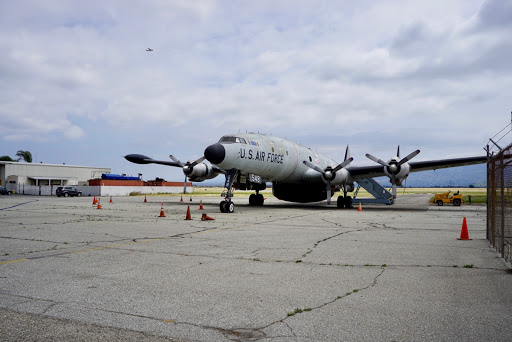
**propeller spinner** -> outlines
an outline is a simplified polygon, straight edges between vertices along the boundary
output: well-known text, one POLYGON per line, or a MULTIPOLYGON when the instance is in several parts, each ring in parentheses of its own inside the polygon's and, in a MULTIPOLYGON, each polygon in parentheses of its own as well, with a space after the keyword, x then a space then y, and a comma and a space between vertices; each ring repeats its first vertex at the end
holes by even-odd
POLYGON ((390 175, 391 175, 392 191, 393 198, 397 199, 396 198, 396 175, 400 173, 402 165, 406 163, 420 153, 420 150, 416 150, 411 153, 405 157, 399 160, 400 151, 400 147, 398 145, 397 153, 397 157, 390 160, 386 162, 370 154, 366 154, 366 157, 375 162, 385 167, 385 171, 390 175))
POLYGON ((194 166, 202 162, 205 158, 204 156, 200 158, 195 161, 190 161, 184 164, 178 159, 172 155, 169 155, 170 158, 183 169, 183 172, 185 176, 183 193, 185 194, 186 193, 187 181, 187 176, 189 176, 193 171, 194 166))
POLYGON ((345 161, 333 168, 329 166, 324 170, 308 161, 303 161, 304 164, 310 168, 322 174, 324 179, 327 183, 326 189, 327 193, 327 203, 330 204, 331 202, 331 181, 336 178, 336 172, 340 170, 345 167, 353 161, 353 158, 349 158, 345 160, 345 161))

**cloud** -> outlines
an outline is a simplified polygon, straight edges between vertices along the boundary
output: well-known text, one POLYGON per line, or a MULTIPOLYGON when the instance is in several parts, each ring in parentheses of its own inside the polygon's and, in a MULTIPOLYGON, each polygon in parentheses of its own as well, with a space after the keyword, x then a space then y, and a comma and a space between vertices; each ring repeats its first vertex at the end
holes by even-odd
MULTIPOLYGON (((295 1, 234 3, 223 1, 155 1, 127 5, 121 1, 85 2, 28 1, 0 3, 0 118, 7 133, 0 133, 0 140, 6 142, 45 141, 49 144, 57 137, 70 142, 96 141, 107 135, 128 145, 136 142, 165 157, 171 148, 183 151, 182 155, 202 154, 203 145, 227 133, 242 130, 269 132, 310 144, 340 160, 347 142, 353 144, 354 155, 368 152, 385 155, 395 151, 398 143, 411 150, 425 145, 425 157, 472 152, 504 125, 502 118, 509 111, 508 94, 512 81, 509 65, 512 48, 508 38, 510 6, 507 2, 495 1, 363 2, 295 1)), ((65 147, 48 145, 58 150, 65 147)))

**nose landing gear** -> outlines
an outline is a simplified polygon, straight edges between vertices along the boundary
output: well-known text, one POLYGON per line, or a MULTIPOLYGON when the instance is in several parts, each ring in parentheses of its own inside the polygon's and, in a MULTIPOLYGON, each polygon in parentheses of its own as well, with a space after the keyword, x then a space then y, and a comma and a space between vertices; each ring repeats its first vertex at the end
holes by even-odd
POLYGON ((220 211, 223 213, 233 213, 234 211, 234 203, 229 199, 230 200, 225 200, 220 202, 220 211))
POLYGON ((226 173, 226 179, 224 187, 227 189, 222 194, 225 198, 225 200, 221 201, 220 204, 220 211, 223 213, 233 213, 234 211, 234 203, 230 200, 233 196, 233 189, 232 191, 234 181, 238 172, 237 170, 231 170, 227 172, 226 173))

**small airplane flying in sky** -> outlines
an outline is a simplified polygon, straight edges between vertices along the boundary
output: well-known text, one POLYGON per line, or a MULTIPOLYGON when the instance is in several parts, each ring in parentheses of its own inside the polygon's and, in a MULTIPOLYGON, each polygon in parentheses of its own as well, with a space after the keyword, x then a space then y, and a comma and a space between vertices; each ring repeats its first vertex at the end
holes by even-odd
POLYGON ((149 52, 153 51, 153 49, 149 48, 147 48, 146 51, 149 52))
POLYGON ((484 163, 488 160, 485 156, 414 162, 409 161, 421 152, 416 150, 401 159, 399 146, 396 156, 386 162, 369 154, 365 156, 380 165, 372 166, 348 166, 353 161, 347 145, 344 161, 339 163, 308 148, 282 138, 261 134, 249 133, 222 136, 219 142, 206 147, 204 156, 194 161, 182 162, 172 155, 169 156, 172 161, 159 161, 137 153, 124 156, 128 161, 139 164, 159 164, 182 168, 185 175, 190 181, 199 182, 225 174, 225 190, 222 195, 225 199, 219 203, 221 212, 234 212, 234 206, 232 199, 234 189, 256 191, 249 198, 249 205, 262 206, 265 198, 258 192, 266 188, 266 182, 272 182, 272 191, 275 197, 282 200, 301 203, 316 202, 326 200, 330 205, 331 193, 342 190, 344 195, 337 198, 337 208, 351 207, 353 203, 362 202, 393 204, 396 197, 396 187, 401 185, 411 172, 422 171, 484 163), (346 193, 357 191, 361 186, 373 195, 374 199, 354 199, 346 193), (389 177, 392 188, 392 195, 372 178, 382 176, 389 177), (211 165, 204 163, 205 158, 211 165), (357 190, 354 183, 358 183, 357 190))

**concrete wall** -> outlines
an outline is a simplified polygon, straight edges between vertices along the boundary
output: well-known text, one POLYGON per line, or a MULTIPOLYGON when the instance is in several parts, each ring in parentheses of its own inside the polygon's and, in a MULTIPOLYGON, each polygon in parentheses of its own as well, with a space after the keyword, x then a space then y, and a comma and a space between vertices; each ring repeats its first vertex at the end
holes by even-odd
MULTIPOLYGON (((180 193, 184 190, 182 187, 171 187, 167 186, 163 187, 137 186, 73 186, 82 192, 82 196, 128 196, 133 192, 137 192, 143 194, 157 194, 161 193, 165 194, 180 193)), ((7 184, 7 188, 15 191, 16 194, 42 196, 54 195, 57 188, 57 186, 35 186, 20 184, 7 184)), ((187 193, 193 193, 193 187, 187 187, 187 193)))

